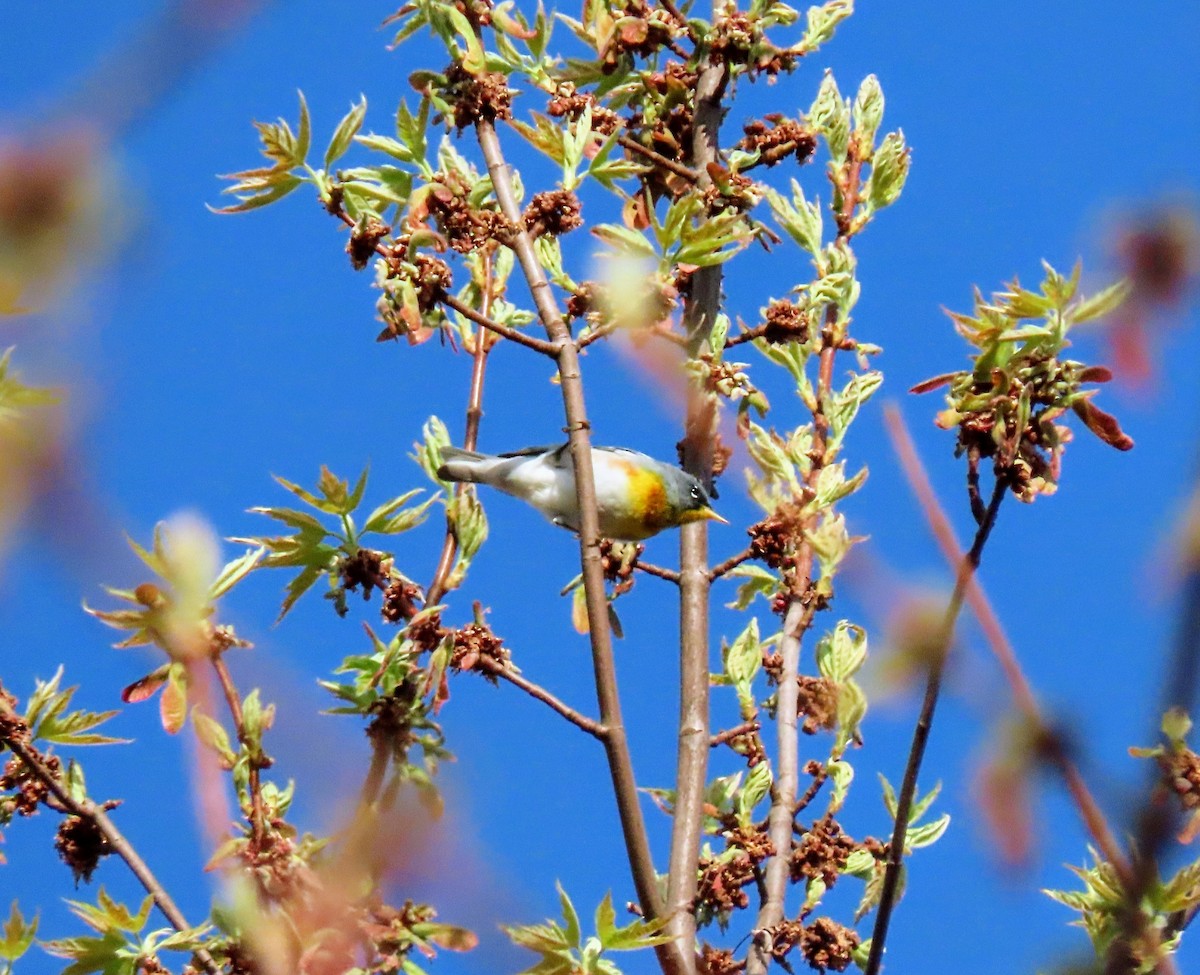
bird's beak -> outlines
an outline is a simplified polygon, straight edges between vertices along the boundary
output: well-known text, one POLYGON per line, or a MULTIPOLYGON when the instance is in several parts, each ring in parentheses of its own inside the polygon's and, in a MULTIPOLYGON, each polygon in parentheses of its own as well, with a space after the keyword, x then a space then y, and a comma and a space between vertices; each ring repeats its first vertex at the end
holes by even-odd
POLYGON ((728 520, 723 517, 710 507, 706 507, 695 509, 684 512, 680 519, 682 523, 688 523, 707 520, 711 520, 728 525, 728 520))

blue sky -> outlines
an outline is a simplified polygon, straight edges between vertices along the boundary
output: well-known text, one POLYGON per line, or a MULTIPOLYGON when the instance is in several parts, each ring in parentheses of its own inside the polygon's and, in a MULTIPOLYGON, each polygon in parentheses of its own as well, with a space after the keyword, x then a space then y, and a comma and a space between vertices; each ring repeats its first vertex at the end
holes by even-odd
MULTIPOLYGON (((460 438, 469 364, 446 347, 377 344, 370 279, 348 267, 338 226, 304 192, 252 216, 214 217, 222 173, 256 164, 252 120, 295 115, 295 89, 305 90, 317 131, 327 133, 361 91, 371 103, 366 127, 384 132, 425 47, 386 51, 385 3, 342 9, 299 0, 262 7, 173 84, 112 145, 110 194, 122 217, 105 228, 107 258, 54 313, 3 326, 0 345, 16 344, 27 378, 69 386, 70 476, 98 502, 81 515, 78 492, 59 491, 9 552, 0 585, 2 679, 20 694, 62 662, 90 708, 118 706, 117 691, 148 669, 147 655, 109 650, 110 633, 79 612, 80 601, 104 602, 99 586, 142 581, 121 532, 145 540, 156 521, 184 508, 199 511, 227 537, 269 530, 247 507, 285 502, 270 474, 311 483, 322 463, 349 477, 371 462, 370 504, 424 483, 408 455, 426 417, 438 414, 460 438)), ((827 66, 849 93, 871 71, 887 93, 886 127, 902 126, 914 156, 905 196, 856 242, 864 293, 855 315, 856 335, 885 347, 886 397, 900 401, 941 495, 965 536, 968 522, 951 437, 930 423, 940 400, 905 396, 914 381, 961 366, 965 352, 939 307, 968 309, 973 283, 988 291, 1015 275, 1035 283, 1042 257, 1064 269, 1083 256, 1086 288, 1105 282, 1105 235, 1119 216, 1198 193, 1200 8, 1155 0, 1136 7, 1111 2, 867 4, 803 70, 747 97, 726 122, 727 139, 751 111, 806 109, 827 66)), ((1122 455, 1083 433, 1069 449, 1060 493, 1030 506, 1006 504, 981 576, 1045 704, 1074 727, 1084 770, 1116 818, 1141 779, 1125 747, 1147 741, 1176 600, 1169 555, 1175 519, 1193 484, 1198 340, 1181 328, 1168 337, 1156 387, 1139 398, 1108 388, 1099 402, 1118 413, 1138 447, 1122 455)), ((443 714, 457 763, 445 769, 449 867, 418 871, 410 894, 431 897, 445 919, 475 926, 487 940, 479 953, 436 963, 446 972, 513 971, 530 960, 503 945, 496 922, 536 920, 555 912, 555 878, 583 905, 631 894, 601 749, 516 691, 461 677, 443 714)), ((1085 943, 1038 888, 1071 884, 1063 862, 1082 863, 1085 842, 1071 810, 1049 781, 1039 797, 1036 863, 1021 874, 997 869, 969 789, 1008 700, 987 651, 968 629, 929 748, 925 779, 946 782, 941 806, 955 817, 946 839, 916 857, 889 944, 891 971, 1029 973, 1085 943)), ((271 744, 280 776, 298 779, 298 822, 319 829, 337 815, 333 784, 354 788, 366 764, 365 739, 350 719, 310 717, 324 702, 313 681, 364 642, 356 621, 339 621, 317 597, 272 628, 282 577, 259 573, 229 599, 230 618, 258 649, 232 659, 239 682, 281 705, 271 744)), ((453 610, 464 621, 472 598, 486 599, 492 624, 530 675, 590 712, 590 662, 556 591, 576 572, 574 541, 507 497, 485 497, 493 533, 453 610)), ((137 746, 85 754, 92 792, 125 798, 118 820, 190 915, 200 916, 210 895, 189 803, 187 740, 165 740, 152 705, 127 708, 112 726, 137 746)), ((0 44, 0 126, 25 129, 72 96, 91 111, 108 101, 93 72, 160 5, 131 0, 117 10, 67 1, 52 22, 32 5, 12 5, 0 44)), ((884 440, 876 402, 856 426, 847 457, 872 473, 850 510, 853 532, 869 536, 870 569, 845 582, 836 613, 867 625, 881 649, 885 605, 905 585, 944 587, 948 579, 884 440)), ((618 657, 639 780, 666 786, 674 766, 674 593, 646 578, 625 602, 618 657)), ((595 438, 672 457, 678 414, 625 358, 595 347, 584 363, 595 438)), ((555 440, 562 425, 560 398, 543 365, 507 346, 492 356, 480 445, 493 450, 555 440)), ((874 770, 899 780, 917 702, 905 694, 880 702, 869 715, 847 827, 856 836, 888 830, 874 770)), ((67 885, 48 842, 53 823, 43 816, 8 829, 0 891, 44 907, 43 935, 69 933, 58 899, 67 885)), ((785 256, 735 269, 727 287, 731 311, 748 319, 808 271, 785 256)), ((427 576, 441 540, 437 520, 402 543, 415 575, 427 576)), ((726 477, 719 506, 736 526, 755 518, 737 478, 726 477)), ((716 559, 741 549, 740 531, 715 526, 711 544, 716 559)), ((102 865, 96 880, 133 897, 119 863, 102 865)), ((651 542, 647 558, 672 563, 676 545, 670 534, 651 542)), ((665 860, 667 823, 648 807, 660 861, 665 860)), ((800 422, 783 392, 774 396, 780 426, 800 422)), ((1103 359, 1103 344, 1083 336, 1079 359, 1103 359)), ((716 721, 733 724, 734 707, 718 695, 716 721)), ((51 961, 34 955, 22 971, 54 971, 51 961)), ((818 169, 799 176, 827 199, 818 169)), ((651 971, 650 956, 630 959, 627 972, 651 971)), ((734 632, 732 617, 717 618, 714 634, 734 632)))

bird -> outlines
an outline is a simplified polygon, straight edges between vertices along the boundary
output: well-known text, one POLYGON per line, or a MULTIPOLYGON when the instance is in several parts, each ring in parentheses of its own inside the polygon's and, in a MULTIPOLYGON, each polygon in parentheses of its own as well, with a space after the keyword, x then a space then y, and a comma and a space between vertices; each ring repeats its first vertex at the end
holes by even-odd
MULTIPOLYGON (((712 508, 709 495, 702 484, 689 473, 637 451, 622 447, 592 446, 591 451, 601 535, 617 541, 637 542, 684 523, 708 520, 729 523, 712 508)), ((442 448, 442 462, 436 474, 443 481, 487 484, 528 503, 556 525, 579 532, 579 514, 572 457, 566 444, 530 447, 512 452, 490 455, 448 446, 442 448)))

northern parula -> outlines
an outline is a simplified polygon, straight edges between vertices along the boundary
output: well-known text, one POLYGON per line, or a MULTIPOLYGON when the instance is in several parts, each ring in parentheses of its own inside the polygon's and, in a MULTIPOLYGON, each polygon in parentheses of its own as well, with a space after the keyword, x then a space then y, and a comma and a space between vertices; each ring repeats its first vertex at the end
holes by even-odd
MULTIPOLYGON (((615 540, 640 541, 666 529, 702 519, 729 523, 712 509, 708 493, 695 477, 674 466, 627 448, 592 446, 592 458, 601 535, 615 540)), ((579 516, 572 459, 567 444, 556 446, 531 447, 499 455, 487 455, 447 446, 442 449, 443 463, 436 473, 442 480, 487 484, 529 503, 555 524, 578 532, 579 516)))

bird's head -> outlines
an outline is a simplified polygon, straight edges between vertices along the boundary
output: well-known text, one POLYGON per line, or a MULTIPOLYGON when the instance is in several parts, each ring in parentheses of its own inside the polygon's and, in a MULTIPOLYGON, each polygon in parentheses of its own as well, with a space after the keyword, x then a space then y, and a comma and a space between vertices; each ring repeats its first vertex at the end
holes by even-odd
POLYGON ((686 472, 675 469, 669 477, 668 494, 679 524, 708 520, 728 524, 728 521, 712 508, 710 497, 704 487, 696 478, 686 472))

